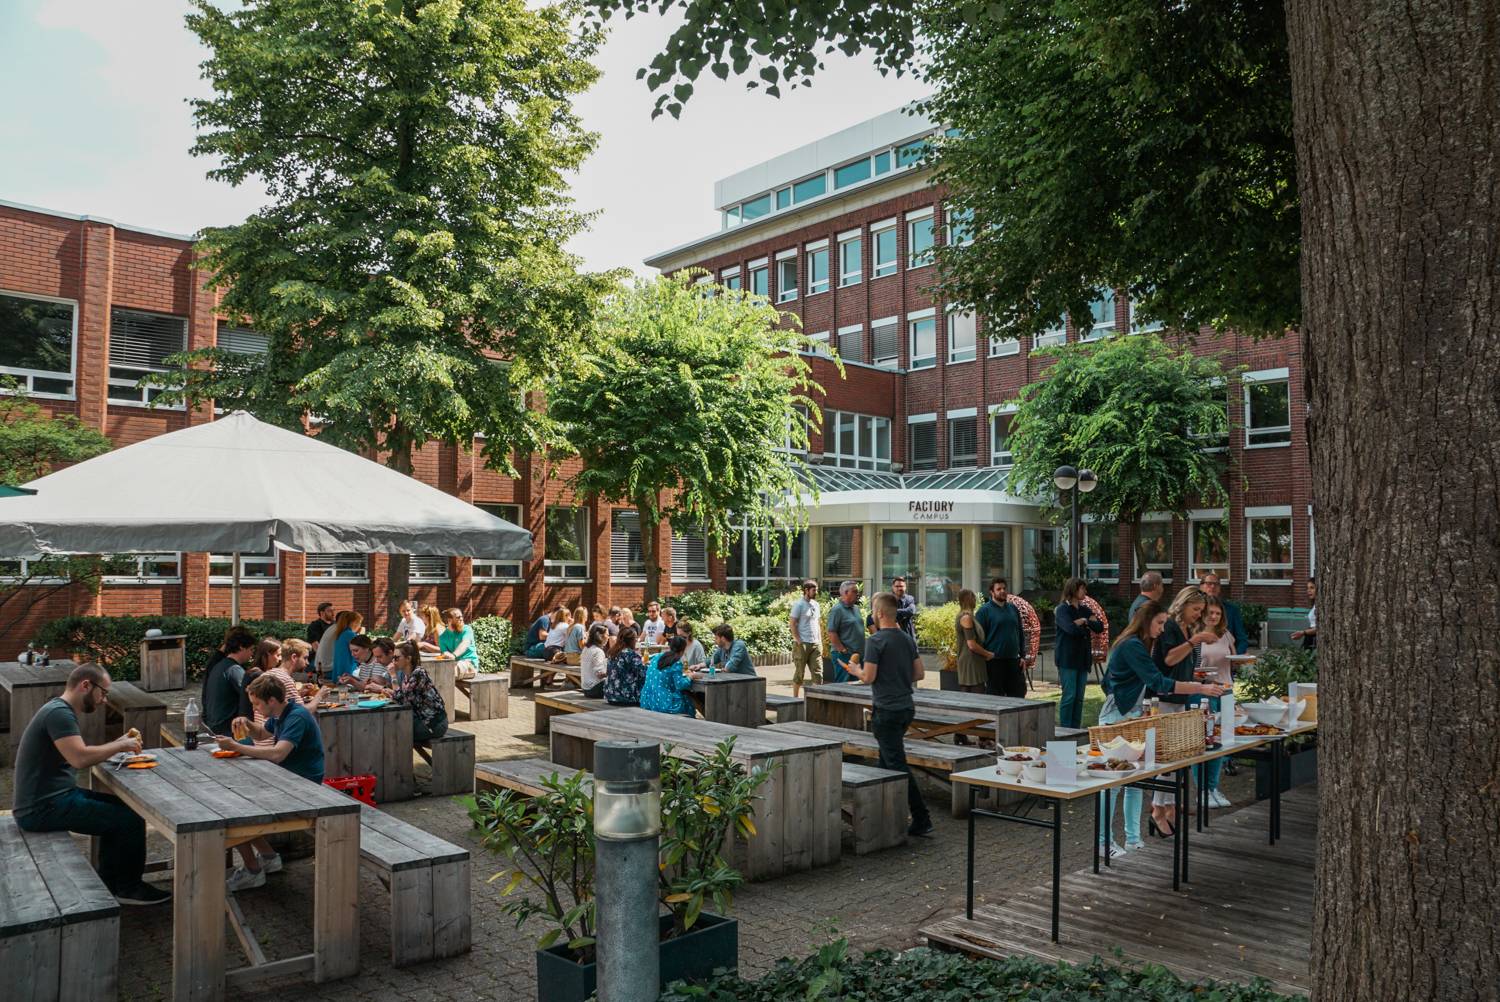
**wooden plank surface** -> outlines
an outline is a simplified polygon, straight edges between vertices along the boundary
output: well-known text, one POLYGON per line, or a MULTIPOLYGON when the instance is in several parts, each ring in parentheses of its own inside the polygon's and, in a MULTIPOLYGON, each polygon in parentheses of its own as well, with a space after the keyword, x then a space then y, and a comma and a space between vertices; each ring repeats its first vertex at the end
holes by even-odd
POLYGON ((786 755, 828 747, 839 742, 827 737, 801 734, 764 727, 741 728, 674 714, 664 714, 633 708, 612 708, 604 711, 557 718, 551 724, 552 731, 592 741, 616 739, 655 740, 696 752, 711 751, 719 742, 729 738, 735 738, 734 754, 737 759, 755 762, 786 755))
MULTIPOLYGON (((993 757, 993 753, 974 746, 960 746, 937 741, 907 739, 904 743, 909 764, 942 771, 957 770, 993 757)), ((760 731, 792 734, 841 743, 844 754, 871 759, 878 759, 878 745, 872 733, 805 722, 790 722, 762 727, 760 731)))
POLYGON ((216 1002, 224 997, 226 919, 225 914, 225 840, 222 828, 178 833, 174 841, 175 854, 173 893, 173 999, 178 1002, 216 1002))
MULTIPOLYGON (((1055 713, 1056 704, 1051 702, 953 690, 919 688, 913 691, 913 700, 916 705, 949 710, 977 712, 985 716, 1010 713, 1045 712, 1055 713)), ((870 686, 857 682, 847 683, 825 683, 803 687, 804 696, 810 700, 822 699, 871 705, 872 697, 870 686)))
POLYGON ((28 845, 13 817, 0 815, 0 935, 16 936, 33 931, 58 927, 62 921, 61 913, 46 888, 45 878, 39 870, 28 845))
POLYGON ((314 927, 315 980, 321 983, 354 975, 359 970, 358 875, 361 822, 358 813, 319 817, 315 828, 314 927))
POLYGON ((476 763, 474 773, 476 783, 486 783, 493 786, 512 789, 530 796, 540 795, 545 789, 541 782, 554 776, 561 782, 570 778, 580 770, 566 768, 546 759, 538 758, 528 758, 476 763))

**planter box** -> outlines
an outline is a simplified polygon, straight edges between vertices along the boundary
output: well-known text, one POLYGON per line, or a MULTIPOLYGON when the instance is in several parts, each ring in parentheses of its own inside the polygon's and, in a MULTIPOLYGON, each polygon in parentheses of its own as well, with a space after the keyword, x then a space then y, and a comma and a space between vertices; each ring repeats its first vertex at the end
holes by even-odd
MULTIPOLYGON (((1281 788, 1284 793, 1293 787, 1315 782, 1317 778, 1317 746, 1303 747, 1282 759, 1281 788)), ((1261 758, 1256 761, 1256 799, 1268 799, 1271 792, 1271 764, 1267 758, 1261 758)))
MULTIPOLYGON (((718 969, 737 969, 738 931, 737 920, 704 912, 686 935, 661 942, 659 947, 661 980, 663 986, 675 980, 706 980, 718 969)), ((537 952, 537 1002, 586 1002, 596 991, 597 963, 580 964, 570 959, 565 944, 537 952)), ((671 928, 671 916, 663 916, 660 923, 663 933, 671 928)))

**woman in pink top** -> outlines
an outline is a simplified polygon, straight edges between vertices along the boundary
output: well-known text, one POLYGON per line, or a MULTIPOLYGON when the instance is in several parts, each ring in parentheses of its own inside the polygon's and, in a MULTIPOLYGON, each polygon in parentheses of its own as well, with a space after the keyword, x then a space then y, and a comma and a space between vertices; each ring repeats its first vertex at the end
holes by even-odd
MULTIPOLYGON (((1208 681, 1232 687, 1232 676, 1229 656, 1235 653, 1234 637, 1227 629, 1224 607, 1218 597, 1208 596, 1203 614, 1202 631, 1215 635, 1216 639, 1199 645, 1200 659, 1198 671, 1211 673, 1208 681)), ((1218 789, 1223 758, 1215 758, 1203 767, 1202 781, 1208 791, 1209 807, 1225 808, 1233 805, 1218 789)), ((1216 713, 1219 709, 1220 699, 1209 699, 1210 708, 1216 713)))

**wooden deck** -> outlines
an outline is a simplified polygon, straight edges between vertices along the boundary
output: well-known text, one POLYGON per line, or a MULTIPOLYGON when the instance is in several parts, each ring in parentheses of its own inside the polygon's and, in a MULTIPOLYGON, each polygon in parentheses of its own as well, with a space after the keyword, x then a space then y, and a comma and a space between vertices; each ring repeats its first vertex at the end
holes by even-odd
MULTIPOLYGON (((1062 883, 1060 943, 1050 943, 1050 881, 1017 892, 1001 902, 976 905, 972 922, 961 911, 919 930, 932 946, 981 956, 1002 957, 1015 954, 1079 963, 1121 948, 1127 961, 1160 963, 1186 979, 1248 982, 1254 975, 1266 978, 1282 993, 1306 995, 1310 989, 1309 960, 1316 829, 1316 786, 1307 786, 1282 796, 1282 838, 1274 848, 1266 844, 1268 802, 1215 817, 1209 829, 1190 837, 1190 881, 1179 895, 1172 892, 1172 855, 1168 842, 1154 842, 1148 849, 1131 853, 1094 876, 1091 864, 1064 875, 1062 883)), ((1004 822, 981 819, 977 839, 985 837, 1004 822)), ((976 894, 996 892, 979 873, 976 894)))

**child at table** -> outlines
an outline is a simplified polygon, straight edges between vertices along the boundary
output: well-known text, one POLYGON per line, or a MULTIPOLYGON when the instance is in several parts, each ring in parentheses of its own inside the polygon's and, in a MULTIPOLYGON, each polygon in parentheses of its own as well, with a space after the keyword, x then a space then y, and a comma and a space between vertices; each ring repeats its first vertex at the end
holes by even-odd
POLYGON ((695 707, 688 694, 694 678, 684 671, 683 655, 687 646, 686 638, 673 635, 667 642, 668 650, 653 656, 647 668, 645 681, 640 696, 640 707, 651 711, 695 717, 695 707))

